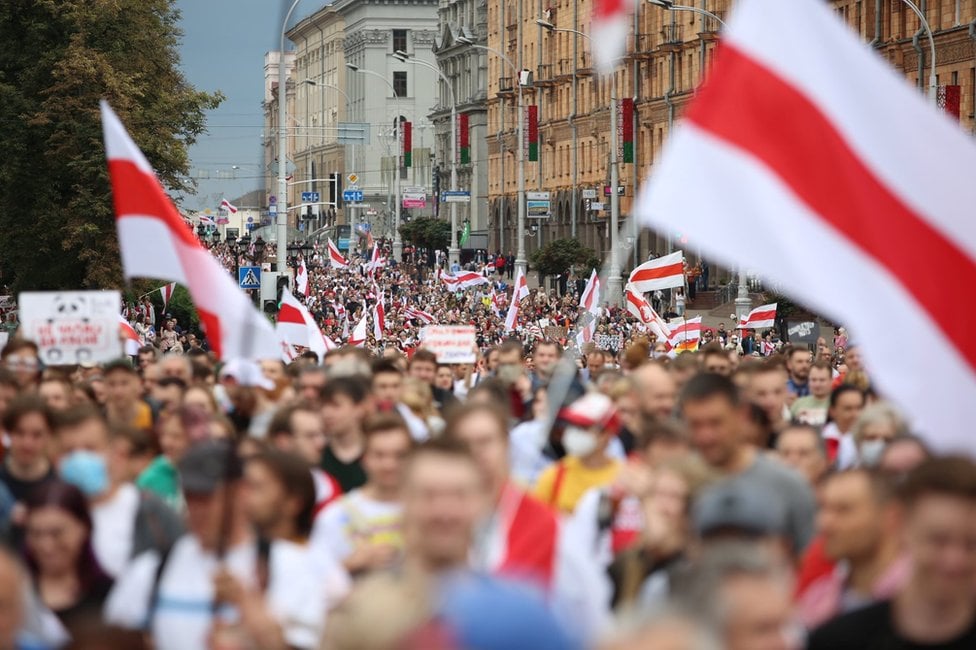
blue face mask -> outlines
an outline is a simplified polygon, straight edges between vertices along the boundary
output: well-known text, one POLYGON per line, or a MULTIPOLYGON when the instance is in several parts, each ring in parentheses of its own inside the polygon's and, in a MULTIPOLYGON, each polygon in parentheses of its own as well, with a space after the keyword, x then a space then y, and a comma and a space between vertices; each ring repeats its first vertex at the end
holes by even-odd
POLYGON ((60 473, 63 480, 77 487, 89 498, 96 497, 106 492, 110 486, 107 465, 105 458, 99 454, 83 450, 77 450, 65 456, 60 465, 60 473))

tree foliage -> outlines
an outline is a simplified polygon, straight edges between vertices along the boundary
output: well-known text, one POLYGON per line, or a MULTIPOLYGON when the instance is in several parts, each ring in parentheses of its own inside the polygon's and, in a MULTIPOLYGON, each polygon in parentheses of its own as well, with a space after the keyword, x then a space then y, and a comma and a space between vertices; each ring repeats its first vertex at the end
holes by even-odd
POLYGON ((530 260, 534 269, 546 276, 555 276, 566 272, 573 268, 579 273, 587 274, 599 265, 599 259, 594 250, 585 246, 576 239, 556 239, 539 248, 531 254, 530 260))
POLYGON ((0 139, 5 145, 0 165, 0 273, 15 289, 112 288, 121 284, 120 262, 103 144, 98 101, 104 97, 118 113, 166 187, 179 191, 193 191, 182 179, 188 171, 188 148, 205 129, 205 111, 217 107, 223 96, 196 91, 180 73, 177 46, 181 33, 173 0, 16 0, 0 3, 0 139))
POLYGON ((450 241, 451 227, 448 221, 426 217, 422 217, 400 225, 400 233, 403 240, 417 246, 433 250, 448 248, 450 241))

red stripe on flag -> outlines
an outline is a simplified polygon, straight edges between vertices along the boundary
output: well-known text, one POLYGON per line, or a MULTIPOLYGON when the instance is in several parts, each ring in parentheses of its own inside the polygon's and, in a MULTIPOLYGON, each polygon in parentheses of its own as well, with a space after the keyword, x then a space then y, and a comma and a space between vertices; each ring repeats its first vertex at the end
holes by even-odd
POLYGON ((186 224, 175 209, 171 201, 161 190, 155 177, 149 176, 130 161, 122 159, 113 159, 108 162, 116 214, 118 219, 134 216, 145 216, 157 218, 164 222, 168 229, 185 244, 200 249, 199 242, 192 231, 186 224))
POLYGON ((748 317, 748 322, 774 320, 776 316, 776 309, 769 310, 756 312, 751 313, 748 317))
POLYGON ((298 309, 290 305, 282 303, 278 313, 278 322, 305 325, 304 317, 298 309))
POLYGON ((946 318, 945 307, 958 299, 956 287, 976 285, 976 263, 961 249, 912 210, 904 201, 881 182, 855 153, 829 119, 800 91, 736 48, 725 45, 714 67, 723 73, 705 84, 685 115, 695 125, 758 159, 826 224, 888 271, 929 315, 972 368, 976 369, 976 337, 972 337, 969 318, 946 318))
POLYGON ((637 283, 676 276, 682 276, 684 271, 683 264, 679 263, 657 268, 647 269, 643 269, 635 272, 630 278, 629 282, 637 283))

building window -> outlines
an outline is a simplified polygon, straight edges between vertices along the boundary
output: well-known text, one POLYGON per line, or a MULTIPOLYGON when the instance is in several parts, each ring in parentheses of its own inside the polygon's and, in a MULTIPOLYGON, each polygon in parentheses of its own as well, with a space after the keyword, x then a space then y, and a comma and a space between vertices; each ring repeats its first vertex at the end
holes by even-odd
POLYGON ((407 30, 403 29, 392 29, 393 51, 395 52, 400 51, 407 52, 407 30))
POLYGON ((407 71, 395 71, 393 74, 393 84, 395 95, 398 97, 407 97, 407 71))

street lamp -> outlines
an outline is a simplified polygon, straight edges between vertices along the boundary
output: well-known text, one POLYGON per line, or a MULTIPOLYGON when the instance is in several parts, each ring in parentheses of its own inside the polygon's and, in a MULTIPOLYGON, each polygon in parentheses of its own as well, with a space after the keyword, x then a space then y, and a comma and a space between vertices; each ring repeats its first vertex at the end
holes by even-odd
POLYGON ((673 0, 646 0, 651 4, 668 10, 692 12, 712 19, 718 22, 722 27, 726 26, 725 22, 717 15, 704 9, 688 5, 678 5, 674 4, 673 0))
MULTIPOLYGON (((436 72, 444 82, 450 92, 451 110, 451 190, 458 191, 457 182, 457 101, 454 89, 448 77, 441 71, 439 67, 418 59, 411 59, 407 53, 401 50, 397 50, 394 55, 399 61, 423 66, 436 72)), ((450 204, 451 228, 451 244, 448 251, 449 259, 449 266, 459 262, 460 252, 457 239, 457 203, 453 200, 450 204)))
POLYGON ((401 205, 400 167, 402 151, 402 125, 401 121, 402 115, 400 108, 399 97, 393 84, 384 76, 374 71, 361 68, 354 64, 346 62, 346 67, 353 72, 373 76, 380 79, 392 89, 397 116, 395 120, 396 124, 397 150, 395 176, 394 180, 396 197, 393 250, 394 259, 398 262, 402 262, 402 242, 400 233, 401 205))
MULTIPOLYGON (((611 219, 610 268, 607 286, 609 302, 618 304, 622 295, 623 284, 621 271, 619 241, 619 222, 620 214, 619 195, 617 190, 619 182, 619 162, 617 136, 618 123, 617 98, 617 78, 614 74, 611 80, 610 115, 610 149, 611 219)), ((592 50, 593 42, 590 36, 580 31, 566 28, 559 28, 547 20, 537 19, 535 23, 550 32, 558 32, 571 33, 585 38, 590 44, 592 50)))
POLYGON ((287 136, 286 123, 287 119, 286 104, 286 90, 287 78, 285 48, 285 35, 289 21, 293 12, 301 0, 294 0, 286 13, 281 29, 280 36, 277 97, 278 105, 278 196, 276 227, 277 233, 277 243, 276 258, 278 271, 284 273, 287 253, 287 180, 286 161, 287 136))
POLYGON ((496 55, 510 67, 513 72, 513 79, 518 87, 518 114, 517 135, 518 189, 517 193, 518 207, 518 222, 517 226, 518 238, 517 252, 515 264, 516 271, 525 274, 527 270, 527 263, 525 249, 525 221, 526 217, 525 196, 525 167, 523 134, 524 124, 523 111, 524 107, 521 81, 519 71, 510 58, 498 50, 484 45, 478 44, 466 36, 458 36, 456 42, 476 49, 480 49, 496 55))

